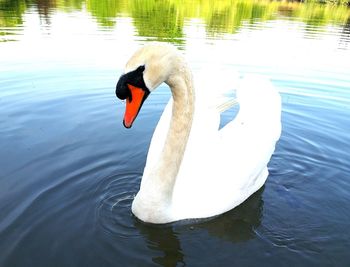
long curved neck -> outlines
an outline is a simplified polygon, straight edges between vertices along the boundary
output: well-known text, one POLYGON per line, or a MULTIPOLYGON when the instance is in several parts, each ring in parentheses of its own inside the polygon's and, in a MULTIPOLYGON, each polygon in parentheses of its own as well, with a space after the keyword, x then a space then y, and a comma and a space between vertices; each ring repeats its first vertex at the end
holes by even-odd
POLYGON ((159 157, 157 165, 151 170, 148 176, 143 179, 141 186, 143 190, 145 190, 152 194, 151 196, 148 194, 147 198, 153 198, 153 205, 170 205, 172 194, 177 175, 179 171, 191 129, 194 110, 195 96, 192 80, 192 75, 183 59, 182 58, 178 58, 173 67, 174 67, 172 73, 165 82, 169 85, 172 93, 173 99, 172 116, 168 131, 162 151, 159 157))
POLYGON ((140 219, 147 222, 158 223, 168 222, 173 220, 170 209, 172 202, 172 196, 176 178, 180 168, 191 129, 194 114, 195 96, 192 80, 192 75, 184 60, 181 56, 177 56, 171 61, 171 69, 166 69, 170 72, 165 81, 169 86, 172 92, 173 98, 172 117, 164 144, 156 165, 142 178, 140 190, 133 201, 132 208, 133 213, 140 219))
POLYGON ((194 103, 195 97, 192 80, 192 76, 186 65, 184 65, 179 70, 166 81, 172 92, 173 100, 172 115, 170 124, 163 150, 157 167, 155 168, 154 179, 158 179, 157 184, 162 184, 165 196, 171 197, 176 178, 179 171, 184 154, 191 129, 194 110, 194 103))

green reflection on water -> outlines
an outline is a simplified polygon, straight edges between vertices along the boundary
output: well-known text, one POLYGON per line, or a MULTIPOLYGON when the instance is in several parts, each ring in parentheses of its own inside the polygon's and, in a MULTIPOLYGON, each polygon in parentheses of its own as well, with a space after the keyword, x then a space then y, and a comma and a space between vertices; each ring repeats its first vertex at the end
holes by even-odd
POLYGON ((329 24, 342 26, 349 23, 350 9, 344 5, 320 4, 313 1, 305 3, 246 0, 225 0, 221 1, 211 0, 195 0, 191 1, 169 0, 160 1, 154 0, 112 0, 106 1, 90 0, 0 0, 0 35, 9 35, 13 34, 6 28, 21 26, 24 22, 22 17, 30 9, 36 11, 49 22, 52 11, 58 10, 65 12, 80 11, 86 9, 96 20, 99 25, 107 29, 115 27, 117 17, 131 17, 138 35, 152 40, 182 43, 184 39, 184 27, 186 20, 199 19, 205 25, 208 36, 237 32, 244 24, 252 24, 263 21, 274 20, 282 18, 301 21, 310 26, 324 26, 329 24))
POLYGON ((23 21, 22 16, 26 10, 27 5, 26 5, 25 1, 12 1, 10 0, 6 1, 2 1, 0 0, 0 27, 11 27, 23 24, 23 21))
POLYGON ((119 16, 123 11, 122 9, 124 5, 123 1, 111 0, 113 1, 86 0, 86 5, 88 11, 95 17, 100 25, 107 27, 113 27, 115 24, 115 18, 119 16))
POLYGON ((253 25, 257 20, 264 21, 276 18, 277 11, 278 5, 281 3, 275 2, 251 1, 241 1, 243 0, 235 1, 230 1, 217 2, 213 1, 207 2, 207 5, 205 5, 200 15, 205 22, 207 29, 208 33, 211 35, 223 33, 234 33, 246 22, 253 25))
POLYGON ((182 10, 172 1, 141 0, 131 1, 129 8, 131 15, 134 19, 134 24, 140 36, 149 37, 154 37, 158 41, 166 41, 178 43, 183 43, 183 33, 184 15, 182 10))

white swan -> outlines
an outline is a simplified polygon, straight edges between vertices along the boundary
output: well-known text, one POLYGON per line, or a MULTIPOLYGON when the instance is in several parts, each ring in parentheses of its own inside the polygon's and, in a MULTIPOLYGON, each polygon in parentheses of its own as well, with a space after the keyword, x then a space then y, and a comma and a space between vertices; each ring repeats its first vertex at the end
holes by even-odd
MULTIPOLYGON (((240 204, 263 185, 268 175, 267 166, 281 132, 281 102, 279 94, 268 81, 260 78, 244 79, 237 93, 237 99, 241 107, 235 119, 219 130, 220 112, 211 105, 207 97, 201 97, 201 91, 194 89, 191 72, 177 49, 170 45, 154 43, 143 47, 134 54, 126 65, 125 74, 120 77, 116 89, 116 95, 121 99, 126 99, 126 109, 123 122, 125 127, 130 128, 149 93, 164 82, 170 86, 172 98, 166 107, 153 135, 139 191, 132 204, 132 211, 136 217, 145 222, 156 223, 166 223, 191 218, 204 218, 224 213, 240 204)), ((211 94, 215 96, 215 88, 211 88, 211 94)))

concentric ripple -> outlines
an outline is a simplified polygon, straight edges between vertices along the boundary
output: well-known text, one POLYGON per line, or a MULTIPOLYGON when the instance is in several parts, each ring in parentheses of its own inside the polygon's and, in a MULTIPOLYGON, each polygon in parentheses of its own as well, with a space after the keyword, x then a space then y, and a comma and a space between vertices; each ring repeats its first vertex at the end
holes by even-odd
POLYGON ((139 181, 142 175, 141 173, 127 173, 123 174, 117 174, 104 178, 98 187, 96 193, 101 197, 96 207, 95 216, 96 227, 103 230, 106 233, 122 237, 129 237, 127 238, 138 236, 138 232, 134 225, 135 219, 131 212, 131 205, 139 187, 139 181))

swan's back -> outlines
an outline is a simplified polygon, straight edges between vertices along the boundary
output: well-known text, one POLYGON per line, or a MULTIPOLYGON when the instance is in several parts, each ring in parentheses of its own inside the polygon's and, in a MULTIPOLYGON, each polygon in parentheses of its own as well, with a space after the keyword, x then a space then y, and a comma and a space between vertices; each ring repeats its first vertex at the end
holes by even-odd
MULTIPOLYGON (((280 120, 281 108, 280 96, 269 80, 259 76, 248 76, 242 79, 236 93, 239 106, 239 111, 235 119, 218 131, 219 114, 212 114, 208 122, 210 129, 201 128, 191 134, 189 141, 189 147, 186 151, 176 184, 173 197, 176 204, 175 208, 179 214, 186 216, 207 217, 230 210, 241 203, 264 184, 268 175, 267 166, 281 132, 281 124, 280 120)), ((197 113, 197 118, 202 116, 197 113)))

